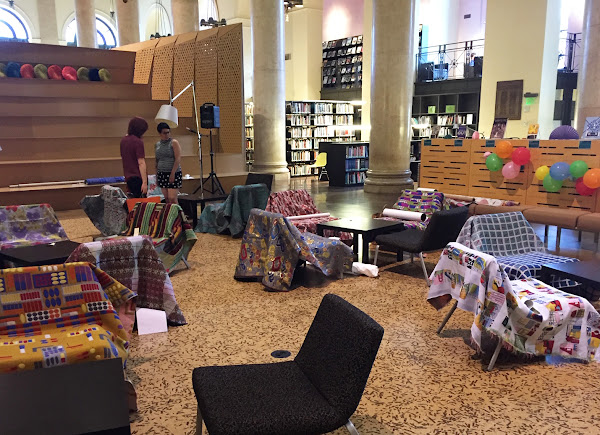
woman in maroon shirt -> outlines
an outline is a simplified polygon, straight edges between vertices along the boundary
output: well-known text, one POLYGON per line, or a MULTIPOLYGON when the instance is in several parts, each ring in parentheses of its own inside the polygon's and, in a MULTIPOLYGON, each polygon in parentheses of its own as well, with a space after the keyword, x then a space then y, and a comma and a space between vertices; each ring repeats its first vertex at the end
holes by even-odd
POLYGON ((144 144, 141 138, 148 128, 147 122, 142 117, 135 117, 130 120, 128 128, 128 134, 121 140, 120 147, 124 175, 129 191, 136 199, 146 195, 147 191, 147 175, 145 157, 144 144))

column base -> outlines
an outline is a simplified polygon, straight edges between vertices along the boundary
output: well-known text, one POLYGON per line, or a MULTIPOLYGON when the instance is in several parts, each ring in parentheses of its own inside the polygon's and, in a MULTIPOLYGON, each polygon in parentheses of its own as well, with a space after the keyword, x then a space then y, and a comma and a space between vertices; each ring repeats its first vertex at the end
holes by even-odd
POLYGON ((253 165, 250 172, 254 173, 263 174, 269 174, 273 175, 273 180, 276 182, 290 182, 290 174, 289 170, 287 166, 283 167, 278 166, 258 165, 253 165))
POLYGON ((399 194, 404 189, 414 189, 414 181, 410 178, 411 174, 410 170, 396 172, 373 171, 369 170, 367 173, 367 179, 365 180, 364 189, 365 193, 394 193, 399 194))

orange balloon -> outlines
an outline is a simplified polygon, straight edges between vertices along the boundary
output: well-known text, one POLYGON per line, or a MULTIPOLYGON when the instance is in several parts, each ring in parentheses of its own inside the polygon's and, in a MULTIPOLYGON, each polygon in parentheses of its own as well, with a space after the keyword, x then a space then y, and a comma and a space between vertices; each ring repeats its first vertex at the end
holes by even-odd
POLYGON ((590 169, 585 173, 583 177, 583 181, 584 185, 591 189, 596 189, 600 187, 600 169, 595 168, 591 168, 593 169, 590 169))
POLYGON ((513 145, 508 141, 506 141, 502 140, 497 143, 496 148, 496 154, 501 158, 508 158, 512 155, 513 149, 513 145))

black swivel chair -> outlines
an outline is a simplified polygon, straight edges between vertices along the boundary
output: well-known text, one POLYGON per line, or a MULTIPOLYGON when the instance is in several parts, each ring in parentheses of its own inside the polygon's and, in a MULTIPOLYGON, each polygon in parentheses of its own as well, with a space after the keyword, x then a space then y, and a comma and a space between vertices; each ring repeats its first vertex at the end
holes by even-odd
POLYGON ((384 332, 383 328, 366 314, 336 295, 328 294, 323 299, 303 344, 294 361, 266 364, 200 367, 193 370, 193 386, 198 403, 197 434, 202 434, 202 418, 210 435, 299 435, 327 433, 345 425, 349 432, 354 435, 358 433, 349 418, 355 411, 360 401, 384 332))
POLYGON ((381 235, 374 238, 377 245, 374 261, 376 265, 380 244, 383 250, 397 251, 397 255, 398 261, 402 261, 404 251, 414 254, 419 254, 421 263, 426 281, 429 282, 428 275, 423 256, 423 252, 430 252, 442 249, 450 242, 456 241, 458 236, 468 217, 468 207, 457 207, 448 210, 444 210, 433 213, 429 223, 424 231, 416 229, 409 229, 399 232, 381 235))
POLYGON ((246 180, 245 185, 256 184, 265 184, 270 192, 273 180, 273 174, 248 173, 246 180))

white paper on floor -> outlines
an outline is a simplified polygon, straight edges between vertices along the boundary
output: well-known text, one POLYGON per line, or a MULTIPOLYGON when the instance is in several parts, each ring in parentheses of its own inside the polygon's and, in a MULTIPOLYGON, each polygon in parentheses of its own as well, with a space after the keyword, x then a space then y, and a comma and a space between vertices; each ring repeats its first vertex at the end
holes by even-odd
POLYGON ((136 308, 136 316, 138 332, 139 335, 143 335, 163 332, 167 332, 167 319, 165 311, 142 308, 136 308))
POLYGON ((368 277, 378 277, 378 268, 376 265, 368 264, 357 262, 353 262, 352 267, 352 272, 356 274, 360 274, 364 275, 368 277))

